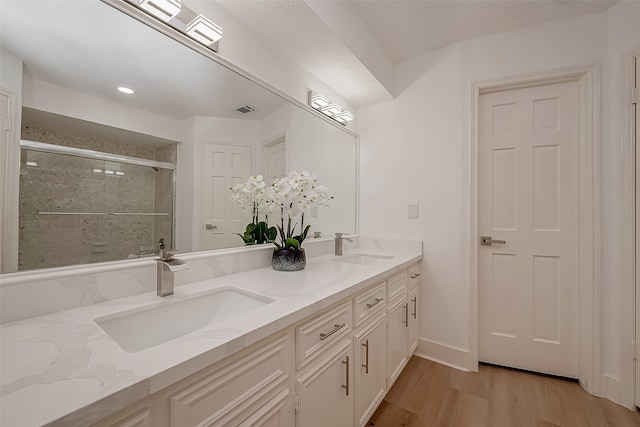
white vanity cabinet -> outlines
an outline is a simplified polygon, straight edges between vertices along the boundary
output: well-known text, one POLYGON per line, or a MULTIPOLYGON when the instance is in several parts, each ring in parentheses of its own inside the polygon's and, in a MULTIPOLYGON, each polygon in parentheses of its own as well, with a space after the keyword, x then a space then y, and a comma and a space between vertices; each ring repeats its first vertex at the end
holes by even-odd
POLYGON ((96 427, 178 427, 201 426, 270 426, 293 427, 294 423, 293 411, 291 407, 294 385, 292 374, 294 370, 293 357, 292 333, 280 333, 240 351, 238 355, 207 367, 192 375, 95 424, 96 427))
POLYGON ((97 423, 98 427, 151 427, 230 426, 253 427, 364 427, 406 364, 417 345, 419 310, 418 296, 419 272, 415 264, 380 281, 343 300, 240 351, 164 389, 97 423))
POLYGON ((296 408, 297 412, 296 425, 300 427, 323 427, 332 426, 339 427, 352 425, 353 413, 353 391, 352 346, 350 341, 345 339, 340 341, 338 345, 334 346, 298 375, 296 382, 296 408))
POLYGON ((418 343, 418 336, 419 328, 418 329, 419 294, 420 274, 417 263, 408 269, 408 302, 409 306, 408 329, 408 353, 409 357, 413 354, 417 347, 418 343))
MULTIPOLYGON (((179 392, 170 396, 171 414, 171 427, 219 426, 241 425, 249 418, 257 415, 254 425, 260 421, 260 414, 271 414, 271 410, 291 394, 289 381, 290 375, 289 362, 291 353, 287 336, 268 344, 246 356, 238 359, 232 364, 216 371, 189 385, 179 392)), ((292 425, 287 422, 284 426, 292 425)))
POLYGON ((312 427, 317 426, 349 426, 352 421, 353 405, 353 389, 352 348, 351 341, 353 316, 351 298, 326 312, 315 316, 296 328, 296 367, 300 369, 296 381, 296 426, 312 427))
POLYGON ((394 276, 387 281, 387 293, 389 300, 387 307, 387 387, 390 388, 397 378, 408 361, 408 331, 409 307, 407 293, 407 272, 405 271, 394 276))
POLYGON ((364 427, 386 394, 386 350, 387 346, 386 325, 386 319, 384 311, 358 329, 354 335, 354 420, 353 427, 364 427))
POLYGON ((414 264, 405 271, 395 275, 387 280, 387 294, 389 301, 387 308, 387 388, 391 387, 418 346, 419 292, 419 275, 418 264, 414 264))
POLYGON ((382 400, 386 392, 386 349, 387 345, 386 334, 386 280, 358 294, 353 298, 354 310, 354 323, 356 330, 353 336, 354 356, 353 368, 354 372, 354 426, 362 426, 366 423, 382 400))

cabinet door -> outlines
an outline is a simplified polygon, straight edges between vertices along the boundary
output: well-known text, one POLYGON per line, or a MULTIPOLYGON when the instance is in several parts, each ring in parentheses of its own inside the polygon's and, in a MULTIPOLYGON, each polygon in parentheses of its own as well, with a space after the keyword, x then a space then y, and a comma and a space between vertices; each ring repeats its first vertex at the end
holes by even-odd
POLYGON ((298 396, 298 402, 297 425, 303 427, 346 427, 352 425, 353 413, 353 403, 352 346, 350 341, 345 341, 312 364, 307 369, 301 373, 296 382, 296 392, 298 396))
POLYGON ((409 316, 407 298, 405 293, 405 296, 394 301, 389 307, 387 311, 387 387, 390 388, 400 374, 408 359, 408 332, 407 334, 409 316))
POLYGON ((290 394, 289 390, 282 390, 279 394, 239 425, 239 427, 290 427, 293 423, 292 415, 290 415, 290 406, 289 401, 290 394))
POLYGON ((418 343, 418 306, 419 308, 418 299, 418 288, 409 288, 408 299, 409 308, 408 331, 408 355, 411 356, 417 347, 418 343))
POLYGON ((384 397, 386 389, 386 350, 387 344, 385 315, 381 315, 369 322, 354 335, 354 426, 364 426, 384 397))

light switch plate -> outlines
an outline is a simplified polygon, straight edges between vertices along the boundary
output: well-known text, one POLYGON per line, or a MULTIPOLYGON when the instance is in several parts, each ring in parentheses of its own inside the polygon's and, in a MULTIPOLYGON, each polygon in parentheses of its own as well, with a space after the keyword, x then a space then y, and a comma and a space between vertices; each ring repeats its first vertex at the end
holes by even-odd
POLYGON ((419 204, 409 204, 408 207, 408 219, 418 219, 419 217, 419 204))

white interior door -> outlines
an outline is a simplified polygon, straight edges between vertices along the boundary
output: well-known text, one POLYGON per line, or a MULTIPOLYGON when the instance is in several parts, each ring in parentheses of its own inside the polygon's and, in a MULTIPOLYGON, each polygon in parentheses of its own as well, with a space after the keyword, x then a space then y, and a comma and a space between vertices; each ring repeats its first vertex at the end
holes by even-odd
POLYGON ((478 252, 479 288, 479 361, 574 378, 578 378, 578 217, 578 86, 576 81, 481 94, 479 104, 478 177, 478 223, 480 233, 496 240, 505 240, 505 244, 481 245, 478 252))
POLYGON ((251 221, 251 212, 245 212, 234 202, 230 198, 231 194, 229 189, 236 184, 245 182, 251 174, 252 156, 251 147, 247 146, 215 144, 207 144, 204 148, 203 187, 204 191, 203 198, 203 229, 204 249, 217 249, 244 245, 243 240, 234 233, 243 233, 247 224, 251 221))
POLYGON ((14 97, 0 87, 0 273, 17 271, 18 267, 18 210, 17 206, 18 192, 19 146, 18 141, 14 141, 15 135, 15 108, 14 97))
POLYGON ((268 185, 270 184, 276 179, 283 177, 287 174, 286 157, 286 145, 285 138, 283 137, 270 143, 265 146, 265 174, 264 178, 268 185))

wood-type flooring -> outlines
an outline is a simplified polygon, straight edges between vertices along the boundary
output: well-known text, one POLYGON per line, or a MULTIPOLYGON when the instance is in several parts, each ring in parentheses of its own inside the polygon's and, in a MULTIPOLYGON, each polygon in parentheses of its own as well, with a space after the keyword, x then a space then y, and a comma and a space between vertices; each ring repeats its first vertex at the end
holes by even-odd
POLYGON ((464 372, 421 358, 413 356, 369 422, 369 426, 380 427, 602 427, 627 427, 640 426, 640 412, 629 410, 608 400, 590 395, 576 382, 488 365, 481 364, 478 372, 464 372))

